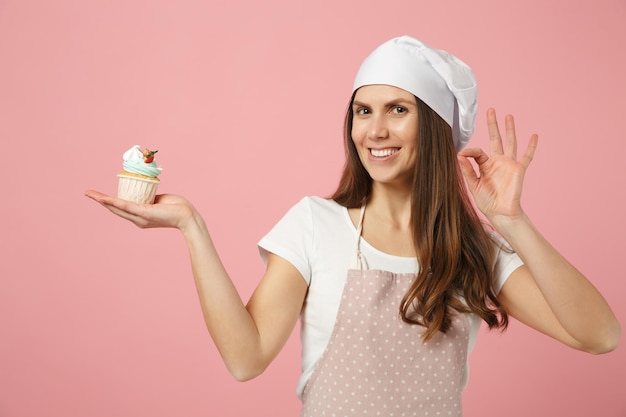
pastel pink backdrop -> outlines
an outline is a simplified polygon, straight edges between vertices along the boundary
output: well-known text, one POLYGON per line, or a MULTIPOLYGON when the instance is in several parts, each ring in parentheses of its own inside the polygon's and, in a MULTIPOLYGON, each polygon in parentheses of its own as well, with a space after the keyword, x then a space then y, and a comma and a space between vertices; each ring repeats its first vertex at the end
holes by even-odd
MULTIPOLYGON (((226 371, 204 327, 182 238, 173 230, 140 230, 112 215, 82 195, 88 187, 114 194, 123 151, 135 144, 159 149, 158 161, 164 168, 160 190, 189 196, 206 219, 216 243, 243 297, 248 299, 263 270, 255 242, 303 195, 328 195, 336 184, 343 160, 341 140, 342 118, 357 65, 373 47, 393 36, 408 34, 458 55, 474 68, 480 85, 480 116, 473 145, 485 146, 484 112, 488 106, 515 114, 520 138, 539 132, 540 146, 526 180, 523 205, 546 236, 594 282, 626 325, 624 264, 624 194, 626 139, 624 135, 626 4, 623 0, 579 1, 536 0, 512 2, 468 1, 243 1, 0 0, 0 136, 2 155, 0 267, 0 417, 81 416, 296 416, 300 410, 294 391, 299 368, 298 331, 264 375, 246 384, 235 382, 226 371)), ((464 396, 466 416, 626 416, 626 354, 623 345, 608 355, 596 357, 575 352, 514 322, 504 335, 483 332, 471 357, 472 376, 464 396)))

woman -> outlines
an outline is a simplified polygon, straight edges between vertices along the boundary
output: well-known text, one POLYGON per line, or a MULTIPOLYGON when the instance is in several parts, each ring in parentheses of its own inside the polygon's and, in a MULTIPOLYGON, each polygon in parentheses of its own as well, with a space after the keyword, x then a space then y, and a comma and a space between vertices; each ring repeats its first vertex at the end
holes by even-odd
POLYGON ((302 416, 383 414, 390 415, 461 414, 461 392, 467 382, 467 359, 482 319, 491 327, 506 327, 509 315, 573 348, 593 353, 609 352, 619 343, 620 326, 607 303, 594 287, 538 233, 519 205, 523 178, 537 146, 537 135, 531 136, 527 149, 518 161, 513 117, 505 117, 505 137, 502 141, 493 108, 487 112, 491 154, 464 148, 475 128, 476 86, 472 71, 457 58, 406 36, 386 41, 365 60, 357 75, 347 114, 345 136, 348 159, 339 187, 331 199, 303 198, 258 244, 267 266, 263 278, 245 306, 218 257, 202 217, 185 198, 172 195, 160 195, 154 205, 136 205, 89 190, 87 195, 140 227, 174 227, 180 229, 189 247, 193 271, 207 327, 229 370, 239 381, 259 376, 279 352, 300 316, 302 321, 303 371, 297 390, 303 402, 302 416), (483 227, 466 194, 463 177, 477 205, 501 238, 483 227), (478 164, 478 175, 470 161, 478 164))

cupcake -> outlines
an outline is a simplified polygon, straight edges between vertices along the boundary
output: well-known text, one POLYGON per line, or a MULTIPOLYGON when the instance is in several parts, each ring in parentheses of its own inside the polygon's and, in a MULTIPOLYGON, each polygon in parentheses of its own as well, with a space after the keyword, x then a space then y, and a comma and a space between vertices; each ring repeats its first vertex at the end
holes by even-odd
POLYGON ((119 180, 118 185, 118 198, 142 204, 152 204, 160 181, 157 177, 161 172, 163 168, 157 166, 154 160, 154 155, 159 151, 153 151, 146 149, 142 151, 139 145, 135 145, 123 154, 123 169, 118 175, 119 180))

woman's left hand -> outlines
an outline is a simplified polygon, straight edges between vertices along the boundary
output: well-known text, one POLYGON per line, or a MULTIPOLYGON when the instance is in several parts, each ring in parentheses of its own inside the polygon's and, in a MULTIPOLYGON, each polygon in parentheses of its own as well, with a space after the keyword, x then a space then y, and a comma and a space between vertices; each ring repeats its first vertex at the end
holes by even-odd
POLYGON ((518 161, 517 156, 517 142, 513 116, 508 114, 505 118, 505 138, 504 145, 499 130, 495 110, 491 108, 487 110, 487 121, 491 155, 487 155, 481 148, 467 148, 458 153, 458 159, 460 167, 478 207, 492 224, 502 220, 513 220, 523 216, 520 200, 525 172, 533 157, 537 146, 538 136, 534 133, 530 138, 526 150, 518 161), (477 174, 469 159, 474 159, 478 166, 477 174))

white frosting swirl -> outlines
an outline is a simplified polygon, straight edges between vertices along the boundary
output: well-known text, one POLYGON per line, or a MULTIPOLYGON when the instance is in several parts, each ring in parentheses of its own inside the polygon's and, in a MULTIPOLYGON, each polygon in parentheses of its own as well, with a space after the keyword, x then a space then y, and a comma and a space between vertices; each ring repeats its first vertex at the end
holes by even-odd
POLYGON ((153 161, 149 163, 144 162, 144 156, 139 145, 135 145, 123 154, 123 169, 129 172, 156 178, 162 172, 162 168, 156 165, 157 164, 153 161))

